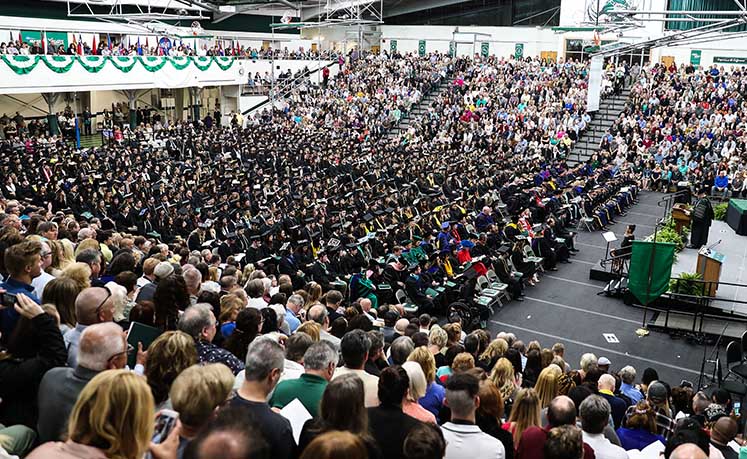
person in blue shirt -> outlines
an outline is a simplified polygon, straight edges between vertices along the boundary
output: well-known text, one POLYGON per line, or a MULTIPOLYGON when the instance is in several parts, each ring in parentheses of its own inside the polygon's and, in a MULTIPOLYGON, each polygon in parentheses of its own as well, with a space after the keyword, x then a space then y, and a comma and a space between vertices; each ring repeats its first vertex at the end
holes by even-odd
POLYGON ((714 184, 711 191, 713 195, 720 193, 724 198, 728 198, 729 179, 727 175, 725 170, 721 170, 718 175, 715 179, 714 184))
POLYGON ((633 385, 636 377, 636 371, 634 367, 630 366, 625 366, 618 372, 621 379, 620 393, 630 399, 633 404, 636 404, 642 400, 643 400, 643 393, 633 385))
MULTIPOLYGON (((21 293, 37 303, 41 304, 40 300, 33 294, 34 288, 31 284, 32 280, 40 275, 42 271, 41 264, 41 257, 42 245, 36 241, 25 241, 7 248, 4 255, 5 267, 10 277, 0 285, 0 289, 4 289, 7 293, 16 294, 21 293)), ((5 307, 0 312, 0 340, 7 341, 20 317, 19 313, 12 307, 5 307)))

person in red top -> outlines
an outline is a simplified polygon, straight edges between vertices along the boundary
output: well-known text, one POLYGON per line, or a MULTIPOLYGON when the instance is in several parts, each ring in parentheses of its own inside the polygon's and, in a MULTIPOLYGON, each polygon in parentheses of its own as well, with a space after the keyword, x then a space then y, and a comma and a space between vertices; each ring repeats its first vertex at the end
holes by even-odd
MULTIPOLYGON (((567 425, 575 425, 577 411, 573 401, 569 397, 561 395, 553 399, 550 403, 547 409, 547 413, 548 425, 541 427, 530 427, 525 430, 522 435, 522 440, 519 444, 515 455, 515 459, 544 459, 544 445, 547 439, 547 434, 552 428, 567 425)), ((588 444, 584 443, 583 448, 584 450, 583 459, 595 459, 594 451, 588 444)))

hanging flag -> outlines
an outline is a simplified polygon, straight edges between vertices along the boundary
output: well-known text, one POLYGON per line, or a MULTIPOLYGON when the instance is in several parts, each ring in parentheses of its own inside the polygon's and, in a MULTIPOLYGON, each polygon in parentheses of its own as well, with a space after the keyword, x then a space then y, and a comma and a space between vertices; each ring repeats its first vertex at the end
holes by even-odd
POLYGON ((76 148, 80 149, 80 130, 79 125, 78 118, 79 117, 75 116, 75 132, 76 144, 76 148))
POLYGON ((41 45, 42 53, 43 55, 47 53, 46 34, 45 30, 44 32, 43 30, 41 40, 41 45))
POLYGON ((628 287, 630 291, 643 305, 647 305, 668 290, 675 250, 675 244, 671 243, 642 241, 633 241, 631 252, 628 287))
POLYGON ((145 46, 146 50, 149 50, 149 46, 148 37, 146 36, 145 42, 145 46))
POLYGON ((79 37, 77 51, 78 55, 83 55, 83 42, 82 37, 79 33, 79 37))
POLYGON ((23 43, 23 40, 21 32, 19 31, 18 39, 19 43, 23 43))
POLYGON ((96 35, 95 33, 93 37, 92 50, 92 55, 97 55, 96 35))
POLYGON ((12 42, 14 41, 12 31, 9 31, 10 36, 10 40, 8 41, 12 42))
POLYGON ((112 50, 112 43, 111 38, 108 32, 107 34, 107 46, 110 51, 112 50))
POLYGON ((143 55, 143 51, 140 43, 140 39, 138 35, 137 45, 136 52, 137 50, 137 55, 141 56, 143 55))

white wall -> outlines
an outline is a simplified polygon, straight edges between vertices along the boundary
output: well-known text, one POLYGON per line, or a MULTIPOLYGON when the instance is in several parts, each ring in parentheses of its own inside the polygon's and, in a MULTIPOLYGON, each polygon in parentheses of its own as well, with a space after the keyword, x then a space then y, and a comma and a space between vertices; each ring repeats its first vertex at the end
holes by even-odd
MULTIPOLYGON (((468 35, 473 35, 475 43, 474 48, 471 43, 467 44, 457 44, 457 54, 462 55, 471 55, 474 49, 474 53, 480 53, 481 42, 489 42, 489 54, 501 57, 507 57, 514 54, 516 43, 524 43, 524 56, 537 56, 543 51, 555 51, 558 46, 558 36, 548 28, 524 27, 468 27, 460 26, 458 29, 460 40, 466 39, 468 35)), ((381 50, 390 50, 391 40, 397 40, 397 50, 402 53, 418 53, 419 40, 426 40, 426 53, 435 52, 449 53, 449 44, 453 39, 457 27, 451 26, 392 26, 382 25, 381 50)))

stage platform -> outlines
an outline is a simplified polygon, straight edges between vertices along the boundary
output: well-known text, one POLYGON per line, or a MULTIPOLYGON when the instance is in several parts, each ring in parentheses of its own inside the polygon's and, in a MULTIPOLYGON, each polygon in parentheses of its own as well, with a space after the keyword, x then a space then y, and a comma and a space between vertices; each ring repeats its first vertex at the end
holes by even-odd
MULTIPOLYGON (((582 231, 576 238, 576 247, 581 250, 572 260, 572 265, 561 264, 558 271, 546 273, 538 286, 526 290, 527 299, 523 302, 512 301, 502 309, 497 309, 488 324, 493 335, 500 331, 514 332, 525 343, 536 338, 544 348, 561 341, 566 347, 565 358, 573 368, 578 368, 581 354, 592 351, 597 357, 604 356, 611 360, 613 370, 618 370, 626 365, 633 365, 640 375, 646 367, 656 368, 661 379, 677 386, 683 378, 697 383, 704 351, 709 352, 712 346, 697 345, 683 339, 674 339, 668 334, 653 328, 649 336, 639 337, 636 333, 643 320, 643 309, 627 305, 620 299, 597 294, 603 290, 606 283, 589 279, 590 268, 600 267, 599 262, 605 255, 606 246, 602 233, 582 231)), ((621 240, 627 224, 637 224, 636 236, 641 239, 653 233, 654 225, 665 210, 656 203, 665 195, 652 192, 641 192, 638 203, 609 228, 621 240)), ((662 314, 655 315, 649 310, 646 322, 657 321, 662 314)), ((714 234, 720 234, 714 225, 711 238, 715 243, 714 234)), ((708 323, 708 328, 720 331, 719 326, 708 323)), ((736 332, 738 327, 729 325, 728 332, 736 332)), ((727 251, 727 264, 734 262, 727 251)), ((708 374, 712 369, 712 364, 705 367, 708 374)))
MULTIPOLYGON (((709 231, 708 246, 721 242, 712 249, 725 255, 725 259, 722 265, 720 282, 740 284, 747 284, 747 246, 747 236, 740 236, 723 221, 713 221, 709 231)), ((727 285, 720 286, 716 295, 720 300, 712 302, 711 307, 728 313, 732 313, 747 317, 747 304, 734 303, 734 300, 747 301, 747 288, 727 285)), ((672 277, 676 277, 683 272, 691 273, 696 271, 698 253, 696 249, 685 248, 679 253, 675 264, 672 270, 672 277)))

